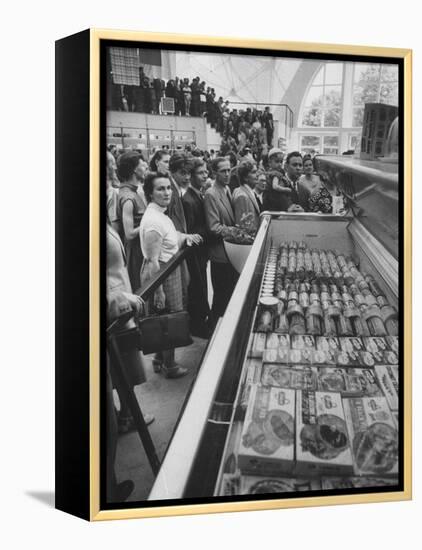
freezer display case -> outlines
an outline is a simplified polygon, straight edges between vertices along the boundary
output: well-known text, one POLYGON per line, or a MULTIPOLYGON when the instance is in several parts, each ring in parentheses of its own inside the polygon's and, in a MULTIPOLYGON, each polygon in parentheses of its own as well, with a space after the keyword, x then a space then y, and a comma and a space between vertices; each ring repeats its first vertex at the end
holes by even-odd
POLYGON ((398 255, 357 215, 333 215, 269 212, 263 214, 260 227, 227 310, 210 341, 196 380, 148 500, 221 498, 255 494, 284 494, 301 492, 317 495, 325 490, 399 486, 399 381, 400 363, 399 336, 400 328, 398 255))

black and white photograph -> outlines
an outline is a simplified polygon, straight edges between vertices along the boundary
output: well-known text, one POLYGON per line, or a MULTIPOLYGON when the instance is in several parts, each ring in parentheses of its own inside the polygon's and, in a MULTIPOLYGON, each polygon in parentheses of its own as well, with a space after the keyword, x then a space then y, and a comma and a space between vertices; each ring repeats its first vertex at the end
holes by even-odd
POLYGON ((385 55, 338 55, 325 53, 172 45, 104 40, 101 46, 101 228, 104 252, 101 262, 104 354, 101 364, 101 436, 100 501, 102 510, 178 505, 255 502, 344 495, 390 494, 404 489, 403 353, 404 193, 403 160, 403 60, 385 55))

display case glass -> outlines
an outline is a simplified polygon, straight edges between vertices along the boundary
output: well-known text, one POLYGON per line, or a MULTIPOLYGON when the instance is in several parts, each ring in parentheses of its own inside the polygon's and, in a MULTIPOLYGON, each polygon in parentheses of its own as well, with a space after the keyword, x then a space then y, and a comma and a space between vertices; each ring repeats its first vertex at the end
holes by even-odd
MULTIPOLYGON (((381 414, 388 426, 386 437, 397 455, 400 436, 397 432, 399 412, 397 403, 391 409, 386 400, 387 389, 378 382, 384 375, 384 383, 393 385, 396 398, 399 392, 397 370, 398 356, 398 273, 396 260, 357 217, 298 213, 264 213, 259 231, 227 311, 210 343, 194 388, 149 498, 153 500, 191 498, 241 496, 253 492, 288 493, 303 491, 321 491, 337 488, 390 487, 399 483, 396 469, 389 464, 373 468, 372 476, 356 475, 356 461, 361 465, 362 458, 349 455, 345 463, 327 467, 319 462, 316 468, 304 460, 305 465, 297 476, 298 451, 304 445, 297 441, 288 467, 280 466, 283 461, 266 460, 273 453, 266 449, 253 453, 245 452, 245 441, 253 439, 259 451, 259 440, 265 437, 265 423, 250 421, 252 433, 248 433, 244 421, 251 408, 251 392, 275 390, 278 381, 288 372, 290 383, 281 384, 285 391, 296 393, 296 407, 300 383, 291 385, 292 369, 302 382, 315 376, 315 385, 304 386, 321 399, 323 390, 338 388, 338 383, 359 389, 333 393, 342 409, 358 405, 353 398, 360 398, 359 405, 364 406, 369 395, 377 406, 388 408, 381 414), (323 273, 318 280, 319 301, 322 297, 320 328, 310 330, 311 322, 305 315, 310 312, 309 296, 290 296, 302 304, 303 329, 293 329, 292 313, 285 329, 271 318, 270 327, 260 328, 260 315, 283 306, 277 291, 282 248, 294 247, 297 261, 298 246, 321 255, 324 251, 341 272, 342 261, 349 263, 342 272, 323 273), (385 306, 394 318, 394 323, 386 330, 386 317, 372 328, 370 315, 362 316, 368 323, 363 331, 354 325, 353 312, 348 318, 347 300, 360 304, 361 312, 375 306, 380 312, 385 306), (390 380, 380 366, 376 368, 370 350, 377 340, 392 357, 393 365, 384 365, 390 380), (327 307, 339 307, 350 324, 345 328, 337 323, 333 333, 327 333, 327 307), (282 358, 271 359, 269 338, 277 339, 281 337, 290 354, 284 363, 282 358), (330 334, 339 347, 333 360, 317 359, 322 350, 317 342, 328 344, 330 334), (301 351, 291 347, 298 337, 303 343, 305 336, 312 341, 310 359, 304 357, 292 358, 301 351), (353 346, 354 341, 359 344, 359 353, 351 350, 352 362, 345 352, 344 345, 353 346), (324 303, 324 284, 327 288, 330 302, 324 303), (359 289, 350 286, 358 284, 359 289)), ((281 431, 299 431, 298 424, 283 423, 285 412, 275 414, 274 421, 281 431)), ((309 278, 304 270, 301 283, 315 280, 315 272, 309 278)), ((290 297, 284 295, 284 307, 289 317, 290 297)), ((343 412, 338 430, 345 429, 346 419, 343 412)), ((299 275, 298 263, 290 280, 294 281, 299 275)), ((298 417, 298 409, 293 407, 289 414, 298 417)), ((315 451, 311 457, 324 455, 324 451, 315 451)), ((344 436, 352 440, 349 427, 344 436)), ((274 440, 267 434, 266 442, 274 440)), ((284 282, 289 274, 284 271, 284 282)), ((386 363, 384 357, 377 362, 386 363)))

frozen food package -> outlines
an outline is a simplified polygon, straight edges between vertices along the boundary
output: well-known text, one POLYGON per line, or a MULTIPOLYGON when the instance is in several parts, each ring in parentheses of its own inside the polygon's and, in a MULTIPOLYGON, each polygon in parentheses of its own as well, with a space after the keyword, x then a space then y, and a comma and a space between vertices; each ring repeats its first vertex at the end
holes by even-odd
POLYGON ((296 476, 303 477, 323 475, 353 475, 353 463, 340 393, 314 391, 297 391, 296 404, 296 476))
POLYGON ((355 476, 351 477, 323 477, 321 480, 322 489, 325 490, 347 489, 360 488, 370 488, 392 486, 398 485, 398 479, 394 477, 388 478, 363 476, 355 476))
POLYGON ((294 389, 313 390, 317 390, 317 369, 310 366, 300 365, 292 367, 284 365, 270 364, 264 364, 262 368, 261 384, 266 385, 294 389))
POLYGON ((398 457, 399 449, 397 428, 385 397, 362 397, 360 398, 347 398, 343 400, 347 425, 354 457, 355 475, 370 475, 382 476, 398 475, 398 457))
POLYGON ((249 356, 257 358, 262 357, 266 344, 266 333, 257 332, 253 334, 252 344, 249 352, 249 356))
POLYGON ((363 351, 365 349, 361 338, 355 337, 341 337, 340 339, 339 337, 341 349, 342 351, 351 352, 363 351))
POLYGON ((341 350, 339 339, 336 337, 331 337, 321 336, 316 338, 316 344, 317 350, 324 351, 330 351, 334 352, 339 351, 341 350))
POLYGON ((266 494, 289 493, 314 491, 321 490, 321 482, 317 479, 302 479, 285 477, 257 476, 253 476, 243 475, 241 478, 241 495, 254 494, 266 494))
POLYGON ((365 396, 382 396, 383 394, 379 385, 373 369, 359 368, 319 367, 317 374, 317 389, 320 391, 341 392, 342 397, 365 396))
POLYGON ((294 349, 302 350, 306 348, 307 349, 315 349, 315 337, 312 335, 293 335, 291 338, 291 348, 294 349))
POLYGON ((398 366, 394 365, 377 365, 375 368, 376 375, 391 410, 393 411, 397 411, 399 407, 399 379, 398 366))
POLYGON ((253 385, 251 389, 250 397, 242 432, 238 456, 238 465, 242 473, 271 474, 269 475, 290 474, 293 470, 294 464, 295 390, 258 385, 253 385))

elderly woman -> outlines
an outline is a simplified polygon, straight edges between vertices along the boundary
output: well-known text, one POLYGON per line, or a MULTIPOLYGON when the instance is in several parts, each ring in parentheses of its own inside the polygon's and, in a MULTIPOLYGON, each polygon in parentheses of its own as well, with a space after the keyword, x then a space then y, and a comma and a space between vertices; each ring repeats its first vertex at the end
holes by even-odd
POLYGON ((331 195, 322 182, 318 174, 315 173, 314 161, 311 156, 307 155, 303 159, 303 170, 304 174, 298 179, 298 185, 304 187, 309 192, 308 207, 308 212, 313 212, 332 213, 332 197, 331 195))
POLYGON ((139 225, 146 208, 146 204, 142 194, 143 193, 139 193, 139 187, 145 174, 145 163, 142 157, 139 153, 133 151, 125 153, 120 157, 118 165, 118 176, 121 183, 119 190, 119 212, 121 220, 123 233, 123 238, 127 260, 127 268, 132 288, 135 292, 140 286, 140 280, 139 276, 142 263, 142 255, 138 237, 139 233, 139 225))
MULTIPOLYGON (((170 203, 172 192, 170 180, 167 175, 154 172, 147 174, 144 185, 144 192, 148 205, 139 228, 140 241, 144 259, 141 274, 142 285, 154 277, 158 272, 178 251, 184 245, 190 246, 194 244, 201 244, 202 240, 201 236, 196 234, 191 235, 177 232, 172 221, 165 213, 170 203)), ((177 267, 166 279, 154 294, 153 306, 157 311, 165 309, 170 312, 175 312, 183 310, 182 290, 182 281, 180 267, 177 267)), ((176 365, 174 359, 174 350, 167 350, 156 355, 153 363, 155 372, 160 372, 167 378, 178 378, 187 374, 187 369, 176 365)))
POLYGON ((241 225, 243 221, 247 216, 251 218, 251 222, 255 230, 257 230, 259 225, 260 208, 256 196, 253 191, 257 183, 258 179, 257 175, 258 171, 255 163, 248 160, 241 162, 237 169, 239 179, 240 187, 236 188, 233 193, 233 205, 236 225, 241 225))

